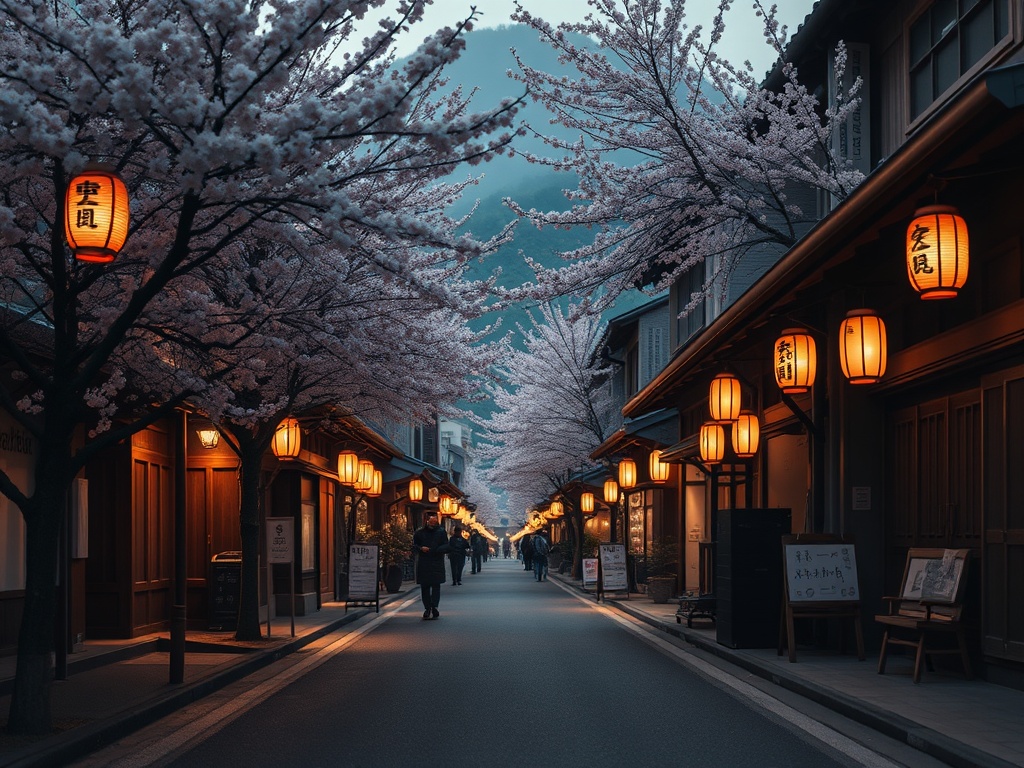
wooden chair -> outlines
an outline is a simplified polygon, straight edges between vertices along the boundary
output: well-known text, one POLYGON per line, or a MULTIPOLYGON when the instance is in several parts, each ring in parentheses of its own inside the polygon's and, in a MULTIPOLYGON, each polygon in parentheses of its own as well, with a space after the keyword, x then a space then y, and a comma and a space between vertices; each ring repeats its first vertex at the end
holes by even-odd
POLYGON ((875 616, 875 620, 885 626, 879 659, 878 674, 884 673, 889 644, 915 648, 913 683, 919 683, 923 664, 927 663, 932 672, 930 656, 959 654, 967 679, 971 679, 972 673, 961 616, 963 608, 964 578, 970 551, 966 549, 912 548, 908 553, 899 596, 883 597, 889 607, 889 613, 875 616), (937 636, 943 636, 955 642, 955 648, 947 644, 936 647, 932 643, 937 636))

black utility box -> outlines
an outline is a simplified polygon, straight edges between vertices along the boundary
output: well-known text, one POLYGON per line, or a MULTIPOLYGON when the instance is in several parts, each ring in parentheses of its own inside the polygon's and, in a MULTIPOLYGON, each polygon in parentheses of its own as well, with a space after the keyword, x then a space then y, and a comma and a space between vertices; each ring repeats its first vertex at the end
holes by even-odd
POLYGON ((240 598, 240 589, 242 553, 238 551, 227 551, 213 556, 211 560, 209 583, 209 629, 221 631, 234 631, 237 627, 240 598))
POLYGON ((715 584, 717 603, 716 617, 717 643, 733 648, 777 648, 783 584, 781 537, 791 533, 791 511, 787 509, 725 509, 717 512, 715 584))

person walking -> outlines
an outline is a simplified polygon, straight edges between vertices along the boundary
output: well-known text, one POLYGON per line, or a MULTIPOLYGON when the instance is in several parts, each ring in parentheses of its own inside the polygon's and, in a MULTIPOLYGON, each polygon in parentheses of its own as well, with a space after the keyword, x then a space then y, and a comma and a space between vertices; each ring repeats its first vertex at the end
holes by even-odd
POLYGON ((480 572, 482 568, 482 559, 486 545, 485 539, 477 530, 471 534, 469 543, 471 550, 471 573, 474 574, 480 572))
POLYGON ((548 568, 548 559, 549 545, 543 531, 538 531, 533 537, 532 541, 533 551, 532 559, 534 568, 535 577, 537 581, 546 581, 548 568))
POLYGON ((529 571, 533 571, 532 556, 533 552, 532 545, 532 537, 529 535, 524 535, 520 540, 520 546, 523 556, 524 566, 524 570, 529 571))
POLYGON ((415 532, 413 538, 413 552, 417 555, 416 570, 416 581, 421 587, 421 597, 424 608, 423 619, 437 619, 439 615, 440 586, 446 581, 446 571, 443 557, 449 550, 448 537, 444 529, 440 527, 437 512, 427 512, 424 526, 415 532))
POLYGON ((461 578, 464 568, 469 547, 469 543, 463 535, 461 527, 456 527, 452 535, 449 540, 450 551, 448 556, 450 562, 452 577, 452 585, 462 585, 461 578))
POLYGON ((511 551, 511 544, 510 539, 506 536, 503 540, 502 544, 503 556, 504 559, 509 559, 511 551))

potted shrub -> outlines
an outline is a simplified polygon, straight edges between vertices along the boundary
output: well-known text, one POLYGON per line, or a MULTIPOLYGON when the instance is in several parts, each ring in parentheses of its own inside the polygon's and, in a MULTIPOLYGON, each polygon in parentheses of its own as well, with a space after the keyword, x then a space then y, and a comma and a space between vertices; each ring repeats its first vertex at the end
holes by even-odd
POLYGON ((676 561, 677 554, 674 541, 666 538, 653 541, 648 550, 646 558, 647 588, 647 593, 655 603, 667 603, 672 596, 676 585, 676 574, 671 570, 676 561))
POLYGON ((379 551, 379 563, 386 592, 395 593, 401 590, 402 578, 402 564, 410 555, 412 544, 412 533, 402 524, 389 521, 378 531, 368 531, 365 536, 366 541, 377 544, 379 551))

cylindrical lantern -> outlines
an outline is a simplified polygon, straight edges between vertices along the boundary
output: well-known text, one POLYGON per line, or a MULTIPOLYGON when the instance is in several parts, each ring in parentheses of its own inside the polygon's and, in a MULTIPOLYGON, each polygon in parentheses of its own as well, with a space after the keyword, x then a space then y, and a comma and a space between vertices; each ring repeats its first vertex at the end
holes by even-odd
POLYGON ((287 417, 278 427, 272 440, 272 450, 275 456, 282 458, 294 458, 299 455, 301 442, 301 430, 298 420, 292 417, 287 417))
POLYGON ((634 487, 637 481, 637 468, 634 460, 630 458, 625 458, 620 461, 618 468, 618 481, 620 488, 627 489, 634 487))
POLYGON ((759 421, 757 416, 749 411, 741 411, 735 422, 733 422, 731 435, 733 450, 738 458, 751 458, 756 454, 759 444, 759 421))
POLYGON ((123 181, 111 170, 98 167, 94 170, 87 169, 73 177, 67 185, 65 200, 65 233, 67 241, 76 258, 81 261, 106 263, 113 261, 126 240, 129 224, 129 209, 127 189, 123 181))
POLYGON ((198 437, 203 448, 208 449, 213 449, 217 447, 219 443, 219 431, 215 428, 210 428, 198 430, 198 437))
POLYGON ((563 515, 563 505, 561 501, 557 500, 551 502, 550 508, 549 510, 551 517, 557 517, 563 515))
POLYGON ((367 496, 376 497, 381 495, 383 482, 382 479, 382 470, 374 470, 371 479, 371 485, 365 492, 367 496))
POLYGON ((616 503, 619 499, 619 487, 616 480, 609 478, 604 482, 603 491, 603 498, 606 503, 616 503))
POLYGON ((439 502, 439 510, 442 515, 454 515, 458 510, 458 506, 453 498, 447 495, 441 495, 439 502))
POLYGON ((364 493, 373 487, 373 475, 375 468, 372 462, 368 460, 360 460, 359 465, 359 476, 353 488, 358 492, 364 493))
POLYGON ((409 499, 412 501, 420 501, 423 497, 423 489, 424 491, 423 480, 420 478, 411 478, 409 485, 409 499))
POLYGON ((580 501, 580 509, 585 514, 593 513, 594 509, 595 499, 594 494, 590 492, 585 492, 581 494, 580 501))
POLYGON ((723 426, 713 422, 709 422, 702 425, 699 433, 700 453, 703 462, 708 464, 722 461, 725 449, 725 438, 723 426))
POLYGON ((918 209, 907 229, 906 244, 906 257, 909 280, 922 299, 935 299, 954 298, 966 281, 969 263, 969 245, 966 224, 955 207, 934 205, 918 209))
POLYGON ((715 421, 726 422, 735 420, 741 409, 741 389, 739 379, 731 373, 722 373, 715 376, 710 385, 709 400, 709 408, 711 419, 715 421))
POLYGON ((659 450, 653 450, 650 455, 649 460, 649 469, 650 479, 656 483, 664 483, 669 479, 670 473, 670 465, 666 462, 661 461, 661 456, 662 452, 659 450))
POLYGON ((884 322, 873 310, 861 309, 849 312, 840 327, 839 350, 842 371, 852 384, 872 384, 878 382, 885 373, 887 354, 886 332, 884 322))
POLYGON ((338 472, 339 482, 344 485, 353 486, 357 484, 359 477, 359 467, 360 461, 358 456, 355 452, 349 451, 341 451, 338 457, 338 472))
POLYGON ((814 340, 806 329, 786 329, 775 342, 773 360, 777 384, 785 394, 797 394, 807 392, 814 383, 816 372, 816 348, 814 340))

